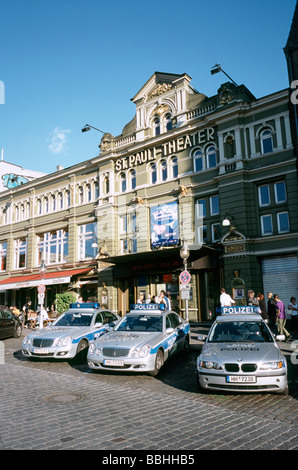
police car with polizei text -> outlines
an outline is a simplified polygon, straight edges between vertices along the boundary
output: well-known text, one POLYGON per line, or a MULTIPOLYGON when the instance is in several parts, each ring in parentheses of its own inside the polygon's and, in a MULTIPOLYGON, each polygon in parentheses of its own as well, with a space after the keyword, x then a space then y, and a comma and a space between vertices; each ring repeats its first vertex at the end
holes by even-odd
POLYGON ((84 355, 91 341, 92 341, 116 325, 119 321, 120 317, 108 309, 100 309, 98 303, 78 303, 70 304, 69 310, 64 313, 55 320, 52 325, 31 333, 24 338, 22 345, 22 355, 29 358, 52 358, 63 359, 75 357, 77 354, 84 355))
POLYGON ((124 316, 114 329, 96 340, 90 345, 87 356, 87 361, 90 368, 94 370, 102 371, 106 370, 136 372, 149 372, 151 375, 156 376, 167 359, 182 350, 189 351, 189 336, 190 328, 189 323, 181 318, 176 312, 165 310, 164 305, 160 304, 133 304, 131 308, 130 312, 124 316))
POLYGON ((287 369, 287 363, 276 341, 286 339, 283 335, 275 336, 259 314, 254 313, 254 306, 240 306, 238 307, 222 307, 221 315, 217 317, 210 329, 208 336, 199 335, 198 339, 205 342, 201 352, 197 359, 197 374, 199 390, 246 392, 274 392, 282 394, 288 394, 287 369))

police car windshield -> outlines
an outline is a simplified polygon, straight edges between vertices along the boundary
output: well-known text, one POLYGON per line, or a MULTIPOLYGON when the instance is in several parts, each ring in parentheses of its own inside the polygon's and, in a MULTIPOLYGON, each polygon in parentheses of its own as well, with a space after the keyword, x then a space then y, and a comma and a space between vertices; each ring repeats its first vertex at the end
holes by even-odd
POLYGON ((235 321, 229 322, 216 323, 210 333, 209 342, 234 342, 259 342, 273 342, 273 338, 268 329, 264 323, 259 321, 235 321))
POLYGON ((114 330, 120 331, 149 332, 162 332, 162 323, 163 317, 160 315, 156 315, 152 316, 148 315, 129 315, 124 318, 114 330))
POLYGON ((80 327, 85 326, 90 326, 92 320, 93 314, 89 313, 65 313, 53 324, 56 326, 76 326, 80 327))

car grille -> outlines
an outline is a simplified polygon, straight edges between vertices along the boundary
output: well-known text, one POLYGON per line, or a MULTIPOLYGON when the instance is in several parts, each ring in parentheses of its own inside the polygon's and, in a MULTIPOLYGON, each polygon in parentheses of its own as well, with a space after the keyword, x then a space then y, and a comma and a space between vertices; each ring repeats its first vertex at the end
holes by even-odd
POLYGON ((245 364, 241 364, 241 368, 240 369, 240 365, 236 363, 228 363, 224 365, 227 372, 237 372, 241 371, 245 373, 254 372, 257 370, 257 364, 253 363, 251 364, 247 363, 245 364))
POLYGON ((128 348, 110 348, 104 347, 103 350, 103 356, 110 357, 124 357, 128 356, 130 349, 128 348))
POLYGON ((33 340, 33 346, 36 347, 48 347, 52 346, 54 340, 52 339, 44 339, 36 338, 34 339, 33 340))

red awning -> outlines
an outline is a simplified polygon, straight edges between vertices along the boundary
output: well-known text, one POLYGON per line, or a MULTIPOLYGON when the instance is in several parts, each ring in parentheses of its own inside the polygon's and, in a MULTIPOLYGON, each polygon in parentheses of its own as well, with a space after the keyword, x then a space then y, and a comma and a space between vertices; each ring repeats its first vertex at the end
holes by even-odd
POLYGON ((53 284, 66 283, 70 282, 70 278, 75 275, 82 274, 86 274, 94 268, 90 267, 88 268, 83 268, 70 270, 50 272, 41 277, 40 273, 18 276, 10 277, 0 281, 0 288, 7 289, 27 287, 37 286, 39 284, 43 281, 44 284, 53 284))

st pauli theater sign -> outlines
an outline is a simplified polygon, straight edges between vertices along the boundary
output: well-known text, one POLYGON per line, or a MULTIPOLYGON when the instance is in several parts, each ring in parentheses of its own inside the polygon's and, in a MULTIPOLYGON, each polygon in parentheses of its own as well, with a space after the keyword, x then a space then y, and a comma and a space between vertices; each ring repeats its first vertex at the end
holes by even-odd
POLYGON ((195 133, 185 135, 176 139, 166 142, 158 146, 141 151, 116 160, 115 163, 115 171, 117 172, 132 168, 148 162, 153 161, 160 157, 164 157, 174 153, 180 152, 198 145, 203 145, 214 140, 214 128, 207 128, 202 130, 194 132, 195 133))

